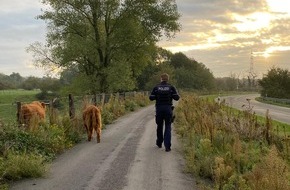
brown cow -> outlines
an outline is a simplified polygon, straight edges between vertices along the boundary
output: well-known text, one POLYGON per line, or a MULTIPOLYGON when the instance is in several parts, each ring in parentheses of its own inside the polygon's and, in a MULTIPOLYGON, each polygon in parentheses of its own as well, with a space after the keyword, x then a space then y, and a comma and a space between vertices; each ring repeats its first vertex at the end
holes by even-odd
POLYGON ((31 123, 31 119, 34 118, 38 120, 38 124, 40 121, 44 121, 45 117, 45 107, 46 107, 44 102, 34 101, 33 102, 28 104, 24 104, 21 106, 20 115, 20 122, 26 125, 30 125, 31 123))
POLYGON ((101 134, 102 126, 101 114, 100 110, 97 106, 91 105, 90 105, 86 107, 83 112, 83 118, 84 126, 86 129, 88 137, 88 141, 91 141, 93 134, 94 130, 97 134, 97 142, 100 143, 101 134))

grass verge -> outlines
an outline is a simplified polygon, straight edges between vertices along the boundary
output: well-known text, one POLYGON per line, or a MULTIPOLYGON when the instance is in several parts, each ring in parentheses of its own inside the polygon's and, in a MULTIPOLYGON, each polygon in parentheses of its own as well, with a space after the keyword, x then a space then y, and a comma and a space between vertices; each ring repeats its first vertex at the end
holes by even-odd
POLYGON ((220 189, 227 190, 234 189, 253 190, 290 189, 290 141, 289 137, 276 133, 274 125, 270 118, 266 115, 264 119, 257 117, 251 110, 239 111, 228 107, 222 104, 218 104, 210 98, 201 98, 192 94, 183 96, 176 109, 176 118, 175 129, 181 140, 184 148, 187 170, 198 178, 200 189, 220 189))

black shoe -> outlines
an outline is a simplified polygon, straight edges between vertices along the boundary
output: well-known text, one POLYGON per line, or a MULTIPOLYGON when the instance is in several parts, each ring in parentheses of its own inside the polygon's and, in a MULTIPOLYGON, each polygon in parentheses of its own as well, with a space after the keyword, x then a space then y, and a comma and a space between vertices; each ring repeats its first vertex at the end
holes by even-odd
POLYGON ((158 143, 156 139, 156 145, 160 148, 162 148, 162 143, 158 143))
POLYGON ((171 148, 166 148, 165 150, 166 152, 170 152, 171 150, 171 148))
POLYGON ((162 144, 160 144, 156 142, 156 145, 160 148, 162 148, 162 144))

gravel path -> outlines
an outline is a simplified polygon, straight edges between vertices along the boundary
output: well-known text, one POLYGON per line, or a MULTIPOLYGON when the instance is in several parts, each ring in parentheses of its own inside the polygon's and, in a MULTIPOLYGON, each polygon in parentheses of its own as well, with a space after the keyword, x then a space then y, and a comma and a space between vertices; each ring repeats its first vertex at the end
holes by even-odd
POLYGON ((49 172, 45 178, 23 180, 12 184, 10 189, 15 190, 123 190, 191 190, 197 189, 193 178, 183 172, 184 166, 184 162, 178 142, 174 130, 172 137, 172 152, 165 152, 164 148, 159 149, 155 144, 156 136, 155 112, 153 104, 120 118, 115 123, 106 126, 107 129, 103 130, 101 138, 101 143, 97 144, 95 138, 90 142, 82 142, 59 156, 52 164, 49 172))

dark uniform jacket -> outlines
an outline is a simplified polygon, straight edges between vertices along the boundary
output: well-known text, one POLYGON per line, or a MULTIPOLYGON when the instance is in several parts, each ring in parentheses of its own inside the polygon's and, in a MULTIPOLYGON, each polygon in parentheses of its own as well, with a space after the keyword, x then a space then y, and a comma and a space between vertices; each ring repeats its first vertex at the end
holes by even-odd
POLYGON ((173 99, 177 101, 178 101, 180 97, 175 87, 168 83, 163 81, 164 82, 162 82, 154 87, 149 97, 149 98, 151 101, 156 100, 156 106, 161 105, 172 105, 172 101, 173 99))

